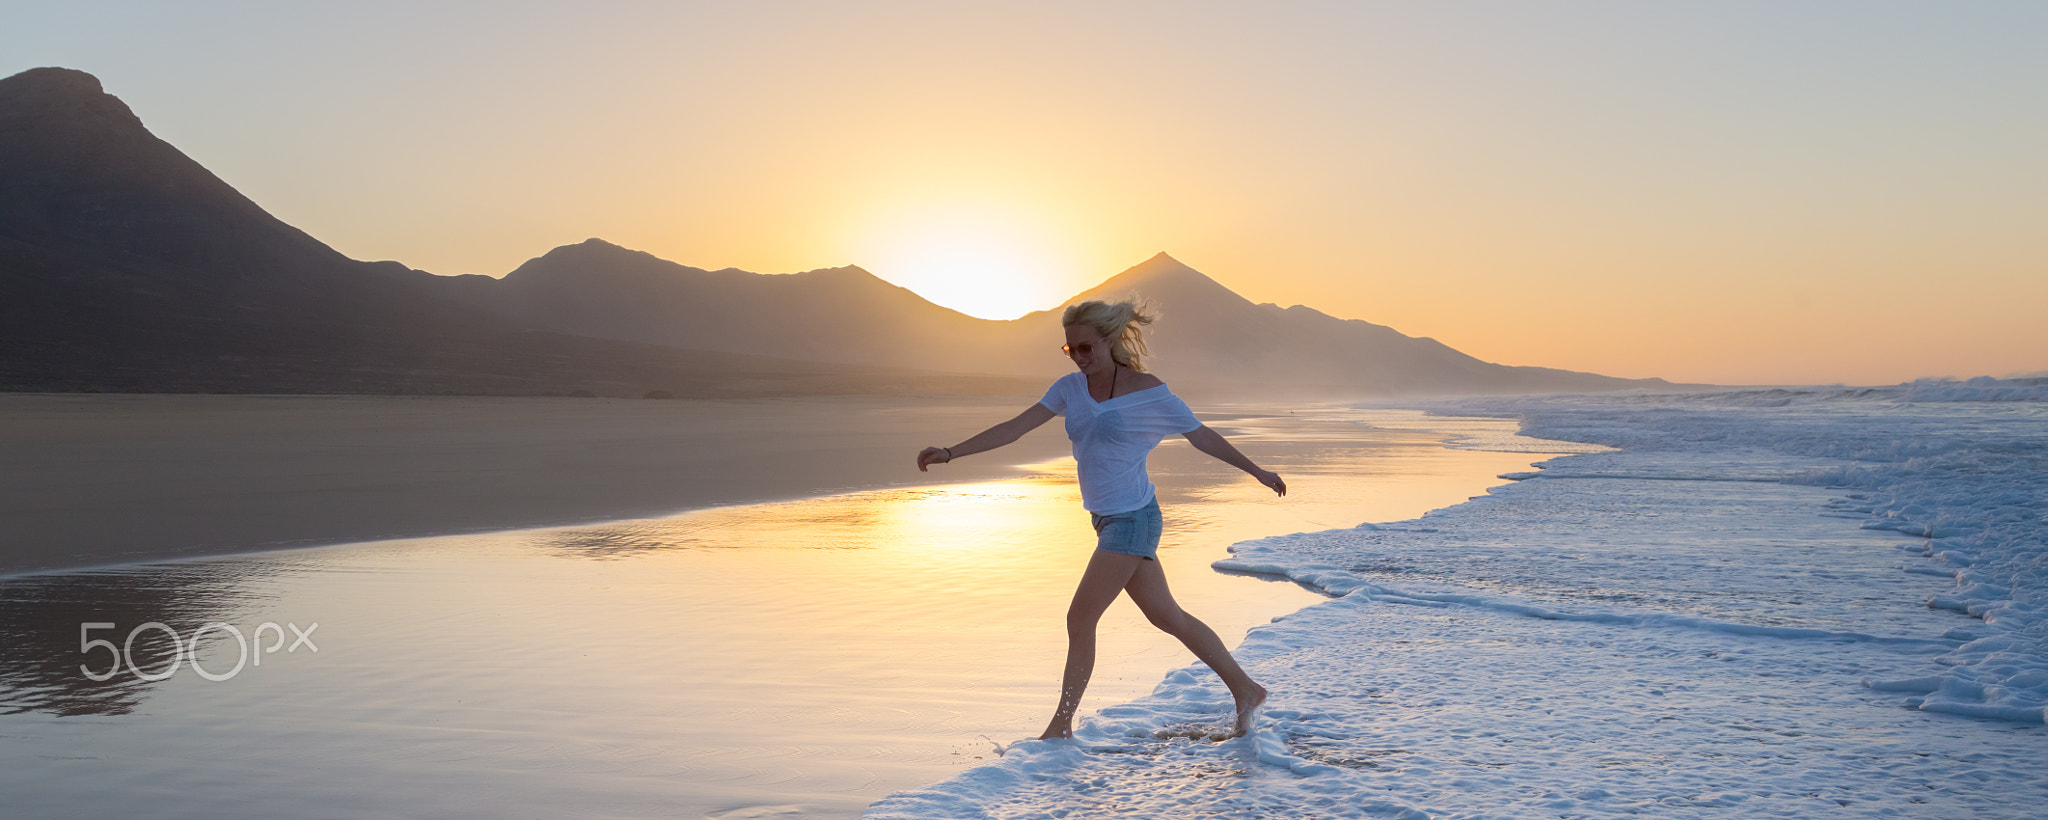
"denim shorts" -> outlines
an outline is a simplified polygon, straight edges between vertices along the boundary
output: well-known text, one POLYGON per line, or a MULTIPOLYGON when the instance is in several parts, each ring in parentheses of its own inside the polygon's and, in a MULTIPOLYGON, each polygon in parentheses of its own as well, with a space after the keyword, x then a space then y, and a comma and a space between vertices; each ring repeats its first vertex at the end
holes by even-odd
POLYGON ((1156 497, 1144 507, 1131 511, 1106 515, 1091 514, 1093 525, 1098 534, 1098 550, 1138 556, 1150 560, 1155 559, 1162 531, 1162 515, 1156 497))

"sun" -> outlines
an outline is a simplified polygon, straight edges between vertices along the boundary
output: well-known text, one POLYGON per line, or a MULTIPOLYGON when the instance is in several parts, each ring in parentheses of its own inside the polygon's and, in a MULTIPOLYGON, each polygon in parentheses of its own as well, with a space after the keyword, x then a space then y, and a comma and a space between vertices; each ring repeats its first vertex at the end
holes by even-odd
POLYGON ((1029 229, 999 220, 962 214, 934 214, 879 232, 862 258, 862 266, 879 277, 905 287, 934 303, 980 318, 1004 320, 1056 306, 1058 301, 1072 294, 1061 292, 1067 266, 1045 238, 1030 235, 1029 229))

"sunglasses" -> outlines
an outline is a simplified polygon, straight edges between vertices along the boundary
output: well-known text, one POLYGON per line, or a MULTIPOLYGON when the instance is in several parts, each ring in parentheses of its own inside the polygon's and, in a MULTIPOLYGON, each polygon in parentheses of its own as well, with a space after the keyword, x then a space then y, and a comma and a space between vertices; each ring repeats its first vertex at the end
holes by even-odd
POLYGON ((1063 354, 1069 357, 1077 355, 1090 355, 1099 347, 1106 351, 1113 347, 1112 343, 1105 342, 1103 343, 1084 343, 1076 345, 1063 345, 1059 348, 1063 354))

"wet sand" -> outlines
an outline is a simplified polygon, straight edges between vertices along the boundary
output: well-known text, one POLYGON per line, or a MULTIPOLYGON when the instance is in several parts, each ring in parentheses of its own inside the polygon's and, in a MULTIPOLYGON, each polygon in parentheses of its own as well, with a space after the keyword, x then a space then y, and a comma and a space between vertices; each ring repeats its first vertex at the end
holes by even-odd
POLYGON ((1067 443, 1051 424, 1002 452, 921 474, 912 463, 921 446, 952 444, 1030 405, 1037 397, 826 397, 747 400, 302 396, 0 394, 0 574, 249 550, 533 527, 659 515, 715 505, 769 501, 888 486, 981 480, 1017 474, 1013 466, 1060 456, 1067 443))
MULTIPOLYGON (((1008 479, 882 489, 588 525, 388 541, 0 578, 0 787, 12 816, 297 817, 366 816, 789 817, 854 819, 875 798, 943 780, 1040 731, 1055 700, 1065 652, 1064 612, 1094 544, 1069 458, 1053 458, 1008 479), (318 652, 264 646, 253 638, 264 623, 316 629, 318 652), (85 674, 110 662, 107 647, 81 648, 87 622, 134 666, 102 682, 85 674)), ((1208 404, 1202 417, 1290 481, 1285 499, 1173 438, 1150 461, 1167 519, 1158 559, 1178 599, 1234 646, 1249 630, 1323 599, 1293 582, 1220 574, 1209 567, 1243 539, 1412 517, 1481 492, 1542 455, 1446 449, 1442 444, 1512 438, 1514 422, 1328 407, 1259 408, 1208 404)), ((1123 598, 1106 612, 1083 714, 1113 713, 1171 679, 1214 678, 1123 598)), ((1059 450, 1066 443, 1051 424, 1026 441, 1059 450)), ((1221 701, 1195 725, 1221 727, 1230 718, 1221 701)))

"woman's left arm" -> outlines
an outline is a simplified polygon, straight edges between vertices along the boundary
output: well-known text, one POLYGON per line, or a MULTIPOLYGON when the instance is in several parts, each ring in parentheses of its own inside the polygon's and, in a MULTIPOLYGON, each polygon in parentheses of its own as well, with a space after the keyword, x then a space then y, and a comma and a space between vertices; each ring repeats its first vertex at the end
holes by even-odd
POLYGON ((1225 437, 1205 425, 1183 434, 1196 449, 1246 472, 1281 496, 1285 496, 1287 491, 1285 483, 1278 474, 1262 469, 1234 447, 1225 437))

